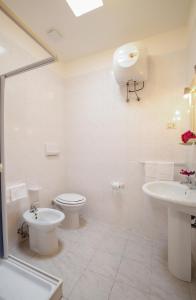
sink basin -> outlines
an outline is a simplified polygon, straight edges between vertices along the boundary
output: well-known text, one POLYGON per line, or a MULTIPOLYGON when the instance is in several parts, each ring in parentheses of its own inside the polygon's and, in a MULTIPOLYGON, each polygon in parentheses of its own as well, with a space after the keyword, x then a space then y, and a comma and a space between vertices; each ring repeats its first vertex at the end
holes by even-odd
POLYGON ((150 182, 143 185, 143 189, 144 193, 155 199, 162 201, 162 203, 174 208, 177 210, 188 213, 189 214, 196 214, 196 190, 192 190, 187 187, 189 186, 187 186, 175 181, 152 181, 154 182, 150 182))
POLYGON ((187 186, 175 181, 152 181, 144 184, 142 188, 144 193, 148 196, 149 199, 153 199, 162 203, 168 210, 168 267, 171 273, 181 280, 191 282, 191 215, 196 215, 196 190, 191 190, 187 186))

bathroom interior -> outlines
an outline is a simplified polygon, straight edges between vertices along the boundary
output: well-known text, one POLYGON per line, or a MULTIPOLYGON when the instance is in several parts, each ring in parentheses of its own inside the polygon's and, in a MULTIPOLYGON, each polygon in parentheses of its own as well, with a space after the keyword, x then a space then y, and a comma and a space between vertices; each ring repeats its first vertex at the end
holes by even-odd
POLYGON ((0 192, 0 299, 5 300, 180 300, 196 300, 196 0, 41 0, 0 0, 0 173, 1 177, 0 192))

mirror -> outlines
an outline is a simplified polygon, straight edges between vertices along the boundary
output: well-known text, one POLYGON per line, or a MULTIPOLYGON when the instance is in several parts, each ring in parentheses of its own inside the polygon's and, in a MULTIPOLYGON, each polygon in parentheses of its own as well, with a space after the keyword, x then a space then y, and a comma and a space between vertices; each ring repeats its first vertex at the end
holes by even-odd
POLYGON ((195 73, 192 81, 189 87, 186 87, 184 90, 184 98, 187 99, 190 106, 190 129, 195 135, 196 133, 196 64, 194 67, 195 73))
POLYGON ((196 144, 196 64, 194 67, 195 73, 191 82, 190 86, 184 88, 184 101, 185 110, 182 112, 185 113, 185 111, 188 117, 186 124, 182 131, 182 144, 190 145, 192 144, 196 144))
POLYGON ((195 94, 191 94, 191 113, 190 118, 191 120, 190 119, 191 127, 191 131, 195 133, 196 135, 196 94, 194 93, 195 94))

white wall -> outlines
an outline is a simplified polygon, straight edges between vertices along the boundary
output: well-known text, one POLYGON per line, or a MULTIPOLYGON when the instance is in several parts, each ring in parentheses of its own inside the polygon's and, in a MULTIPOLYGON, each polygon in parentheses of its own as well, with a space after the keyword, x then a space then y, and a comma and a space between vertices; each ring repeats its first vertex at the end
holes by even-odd
POLYGON ((65 169, 64 132, 65 132, 64 123, 65 113, 62 108, 64 100, 64 92, 63 83, 60 77, 50 71, 48 67, 44 67, 33 71, 24 73, 6 80, 5 93, 5 142, 6 164, 6 181, 7 191, 8 213, 9 240, 11 246, 17 239, 16 231, 23 211, 30 207, 30 199, 26 199, 14 202, 10 202, 9 186, 14 185, 18 183, 25 182, 29 185, 38 185, 42 187, 40 194, 40 198, 41 206, 49 206, 54 196, 64 191, 65 169), (59 157, 45 157, 45 142, 58 143, 61 152, 59 157))
MULTIPOLYGON (((194 73, 194 67, 196 64, 196 3, 194 0, 193 2, 193 6, 192 6, 190 19, 189 26, 189 34, 188 53, 188 62, 187 81, 187 86, 189 86, 191 81, 192 81, 194 73)), ((196 151, 195 146, 193 146, 188 148, 187 151, 187 157, 188 157, 187 161, 190 166, 194 169, 196 168, 196 151)), ((192 229, 193 253, 194 257, 195 263, 196 261, 196 229, 192 229)))
POLYGON ((189 30, 188 49, 188 69, 187 84, 190 84, 191 79, 192 80, 194 72, 194 70, 193 68, 196 63, 196 2, 194 1, 193 0, 192 6, 191 13, 189 21, 189 30))
POLYGON ((142 99, 140 103, 133 100, 126 104, 125 90, 119 88, 112 75, 112 55, 113 51, 92 57, 78 61, 67 67, 65 86, 65 104, 66 117, 65 121, 66 153, 66 165, 67 175, 66 180, 68 191, 74 191, 86 195, 88 200, 88 214, 103 221, 140 229, 152 236, 160 236, 160 232, 165 235, 167 230, 166 210, 153 207, 146 201, 141 190, 144 179, 143 165, 138 162, 146 160, 156 160, 185 161, 185 148, 179 144, 181 132, 187 128, 179 122, 175 130, 167 129, 167 122, 171 120, 175 111, 184 109, 182 95, 186 77, 186 38, 185 29, 148 39, 139 43, 148 47, 149 55, 149 77, 144 90, 140 94, 142 99), (118 193, 114 193, 111 188, 111 182, 118 180, 125 183, 125 189, 118 193))

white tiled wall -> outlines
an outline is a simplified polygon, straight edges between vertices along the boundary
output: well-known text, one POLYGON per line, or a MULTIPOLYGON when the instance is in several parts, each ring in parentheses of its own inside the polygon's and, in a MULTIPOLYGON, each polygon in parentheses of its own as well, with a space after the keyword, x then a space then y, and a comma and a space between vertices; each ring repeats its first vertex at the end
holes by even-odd
MULTIPOLYGON (((190 21, 189 28, 189 37, 188 56, 188 60, 187 85, 189 85, 192 80, 194 72, 194 67, 196 64, 196 3, 194 0, 192 5, 190 21)), ((187 161, 190 167, 195 170, 196 166, 196 151, 195 146, 189 147, 189 148, 187 152, 187 161)), ((196 229, 192 230, 193 252, 194 258, 196 262, 196 229)))
MULTIPOLYGON (((64 191, 65 187, 65 166, 64 136, 65 132, 64 123, 65 114, 63 109, 64 95, 63 83, 57 75, 50 72, 48 68, 42 68, 13 77, 6 80, 5 93, 5 142, 6 164, 6 185, 8 187, 19 182, 25 182, 29 185, 38 185, 42 187, 40 194, 40 201, 42 206, 49 206, 54 196, 64 191), (61 152, 59 156, 49 157, 45 156, 45 143, 58 143, 61 152)), ((19 219, 22 215, 22 211, 30 206, 29 199, 24 199, 11 204, 8 190, 7 194, 8 208, 8 220, 10 241, 15 241, 17 237, 16 233, 19 219)))
POLYGON ((182 129, 181 124, 177 124, 177 128, 173 130, 167 130, 167 123, 172 117, 176 109, 181 109, 182 101, 182 93, 184 84, 185 52, 180 51, 165 55, 151 56, 149 64, 149 78, 144 89, 141 93, 141 103, 132 100, 126 104, 124 93, 115 82, 110 68, 100 70, 66 80, 65 87, 65 109, 67 116, 65 120, 66 135, 66 163, 67 177, 66 181, 69 191, 73 190, 85 194, 88 200, 88 213, 106 222, 142 228, 152 234, 152 230, 165 233, 167 223, 165 209, 152 208, 145 200, 141 190, 144 172, 140 161, 149 160, 185 161, 184 148, 179 145, 179 139, 182 129), (118 193, 112 191, 110 183, 116 179, 125 183, 125 189, 118 193))

